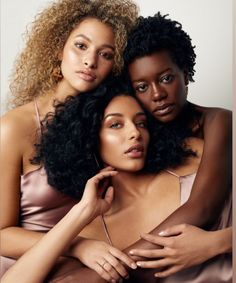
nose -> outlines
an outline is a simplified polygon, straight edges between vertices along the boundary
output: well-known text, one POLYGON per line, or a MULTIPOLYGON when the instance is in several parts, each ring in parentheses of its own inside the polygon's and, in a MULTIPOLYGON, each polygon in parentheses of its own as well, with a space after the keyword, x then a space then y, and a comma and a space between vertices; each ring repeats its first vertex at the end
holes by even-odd
POLYGON ((151 97, 153 101, 157 101, 161 100, 167 96, 167 94, 165 90, 159 85, 155 83, 152 86, 152 92, 151 97))
POLYGON ((129 127, 129 139, 132 140, 130 139, 140 140, 141 138, 141 134, 139 128, 137 128, 135 124, 132 123, 129 127))
POLYGON ((91 51, 93 52, 88 52, 84 58, 84 65, 87 67, 85 68, 90 68, 92 69, 97 68, 97 56, 96 52, 95 52, 91 51))

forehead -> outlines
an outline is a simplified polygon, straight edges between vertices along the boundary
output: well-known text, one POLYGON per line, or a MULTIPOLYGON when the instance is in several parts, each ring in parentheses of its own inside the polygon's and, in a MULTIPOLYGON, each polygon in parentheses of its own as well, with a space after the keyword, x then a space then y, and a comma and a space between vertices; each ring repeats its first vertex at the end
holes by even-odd
POLYGON ((143 112, 143 110, 142 108, 134 97, 130 96, 126 96, 120 95, 122 96, 118 96, 112 99, 106 108, 104 114, 104 116, 111 114, 116 113, 122 114, 124 116, 128 115, 129 116, 135 115, 138 112, 143 112))
POLYGON ((94 38, 95 39, 102 45, 103 44, 109 43, 110 44, 114 44, 114 34, 111 26, 102 22, 98 19, 94 18, 86 18, 83 20, 77 25, 71 33, 70 36, 75 37, 81 34, 87 36, 92 42, 94 38))
POLYGON ((140 77, 145 76, 149 73, 161 72, 162 71, 166 69, 172 69, 176 67, 176 66, 171 57, 167 51, 160 51, 150 55, 135 59, 129 66, 129 73, 132 79, 134 79, 137 77, 142 76, 140 77))

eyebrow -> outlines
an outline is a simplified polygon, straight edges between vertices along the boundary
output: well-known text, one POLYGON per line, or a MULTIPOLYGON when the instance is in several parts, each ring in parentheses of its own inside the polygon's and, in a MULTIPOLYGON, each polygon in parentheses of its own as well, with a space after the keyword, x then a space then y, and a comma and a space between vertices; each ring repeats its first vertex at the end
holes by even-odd
MULTIPOLYGON (((75 37, 75 38, 80 37, 81 37, 90 42, 91 43, 92 42, 91 39, 86 36, 87 35, 81 34, 77 34, 75 37)), ((106 47, 112 49, 114 51, 115 50, 114 46, 113 46, 109 44, 104 44, 100 47, 106 47)))
MULTIPOLYGON (((167 68, 162 71, 158 73, 157 72, 157 76, 159 76, 168 71, 173 71, 173 69, 171 68, 167 68)), ((134 82, 138 82, 146 79, 142 77, 141 78, 136 80, 132 80, 133 84, 134 82)))
MULTIPOLYGON (((113 116, 118 117, 123 117, 124 115, 120 113, 109 113, 111 114, 107 114, 103 119, 104 120, 110 117, 115 117, 113 116)), ((135 115, 135 117, 140 116, 146 116, 144 112, 137 112, 135 115)))

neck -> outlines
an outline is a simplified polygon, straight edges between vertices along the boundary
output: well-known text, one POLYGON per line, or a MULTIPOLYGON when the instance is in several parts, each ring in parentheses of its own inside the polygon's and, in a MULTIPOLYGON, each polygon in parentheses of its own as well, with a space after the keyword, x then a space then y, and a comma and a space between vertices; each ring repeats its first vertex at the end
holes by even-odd
POLYGON ((142 197, 143 195, 147 193, 148 187, 148 186, 155 176, 155 174, 150 174, 141 172, 135 173, 119 171, 119 172, 116 176, 112 177, 112 185, 114 188, 115 192, 115 196, 112 205, 113 209, 120 209, 121 207, 125 207, 131 204, 129 203, 135 200, 134 199, 142 197))

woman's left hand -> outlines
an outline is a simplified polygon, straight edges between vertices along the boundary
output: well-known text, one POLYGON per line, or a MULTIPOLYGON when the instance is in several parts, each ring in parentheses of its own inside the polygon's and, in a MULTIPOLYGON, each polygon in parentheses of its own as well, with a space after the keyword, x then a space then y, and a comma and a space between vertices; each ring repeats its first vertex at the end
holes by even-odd
POLYGON ((118 172, 114 170, 115 169, 111 167, 107 167, 87 181, 84 191, 80 204, 82 204, 86 207, 89 212, 91 220, 95 218, 99 215, 103 214, 107 211, 108 211, 111 205, 113 199, 114 191, 113 187, 111 186, 106 187, 106 180, 111 177, 116 175, 118 172))
POLYGON ((217 248, 215 245, 214 232, 209 232, 188 224, 180 224, 167 229, 159 236, 155 235, 147 234, 140 236, 147 241, 163 247, 162 249, 154 249, 146 250, 142 249, 130 250, 130 255, 146 257, 148 261, 136 261, 137 265, 142 268, 162 268, 159 272, 155 273, 155 277, 166 277, 186 268, 202 263, 215 255, 215 251, 217 248))

